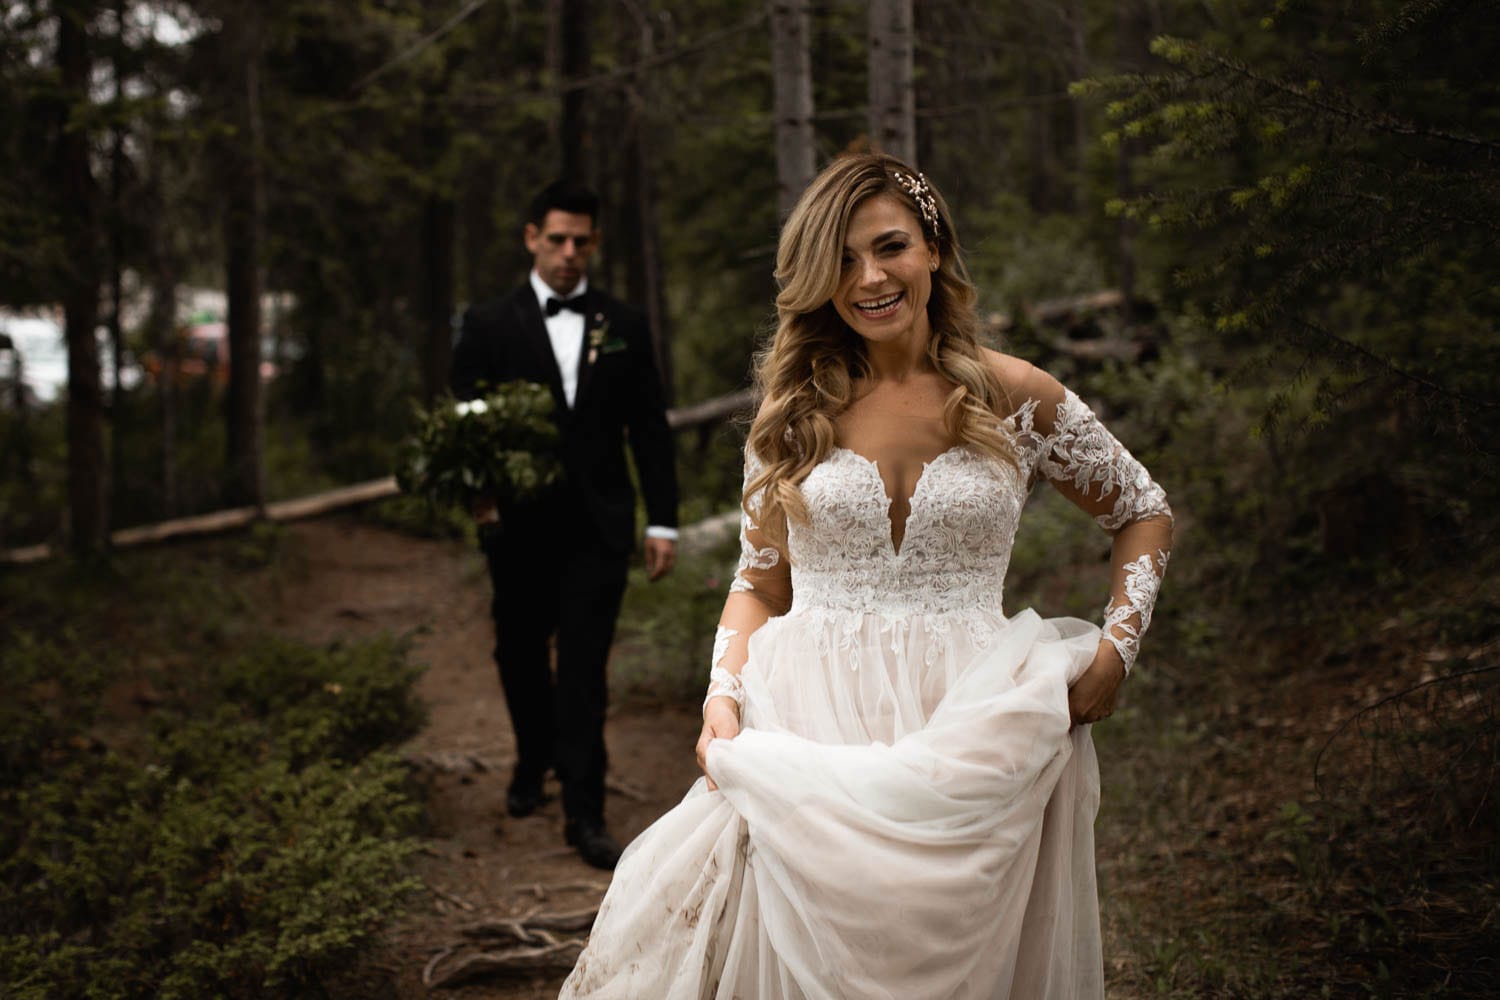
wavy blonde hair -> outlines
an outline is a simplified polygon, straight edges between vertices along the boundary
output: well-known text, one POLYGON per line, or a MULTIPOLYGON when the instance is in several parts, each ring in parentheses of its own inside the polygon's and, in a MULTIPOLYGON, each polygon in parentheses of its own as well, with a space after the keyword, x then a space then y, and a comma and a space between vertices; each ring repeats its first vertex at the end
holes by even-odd
POLYGON ((913 213, 940 257, 927 307, 931 335, 926 352, 935 370, 955 386, 945 401, 943 420, 949 437, 999 461, 1017 464, 1013 442, 1000 428, 1001 414, 1009 412, 1008 393, 984 360, 978 338, 977 292, 969 277, 946 202, 929 183, 939 220, 936 226, 923 217, 919 204, 894 176, 897 171, 916 178, 917 172, 896 158, 876 152, 841 156, 828 165, 803 193, 782 228, 777 257, 777 327, 767 346, 756 355, 754 375, 761 402, 750 429, 748 447, 763 465, 746 485, 742 505, 771 540, 784 550, 788 518, 806 524, 808 515, 799 484, 835 447, 835 418, 854 401, 856 380, 871 375, 863 339, 844 322, 831 302, 839 283, 849 221, 858 206, 878 195, 892 195, 913 213))

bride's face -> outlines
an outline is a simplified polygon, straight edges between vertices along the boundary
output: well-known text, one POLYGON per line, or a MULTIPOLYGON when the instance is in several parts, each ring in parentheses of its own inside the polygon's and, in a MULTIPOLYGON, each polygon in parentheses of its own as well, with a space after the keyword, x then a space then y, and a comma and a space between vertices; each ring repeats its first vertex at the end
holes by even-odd
POLYGON ((873 343, 892 343, 916 337, 925 345, 929 330, 926 310, 938 257, 936 247, 924 241, 919 220, 902 202, 892 195, 884 194, 870 198, 857 207, 851 217, 844 246, 841 275, 832 301, 838 314, 860 336, 873 343))

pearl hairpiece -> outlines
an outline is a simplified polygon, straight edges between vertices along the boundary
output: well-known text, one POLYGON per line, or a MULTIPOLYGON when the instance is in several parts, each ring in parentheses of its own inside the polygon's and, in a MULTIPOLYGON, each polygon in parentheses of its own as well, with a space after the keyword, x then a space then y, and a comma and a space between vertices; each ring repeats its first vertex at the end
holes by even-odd
POLYGON ((908 193, 918 205, 923 219, 929 226, 934 237, 940 236, 941 229, 936 201, 923 174, 919 172, 915 176, 899 170, 892 172, 892 176, 908 193))

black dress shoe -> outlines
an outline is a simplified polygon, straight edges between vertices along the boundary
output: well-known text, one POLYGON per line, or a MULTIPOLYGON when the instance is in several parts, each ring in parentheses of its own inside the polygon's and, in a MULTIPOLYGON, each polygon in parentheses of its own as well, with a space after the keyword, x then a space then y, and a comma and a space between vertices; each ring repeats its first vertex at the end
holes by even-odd
POLYGON ((581 858, 591 866, 606 870, 614 870, 621 854, 621 846, 607 831, 601 821, 583 822, 570 822, 565 825, 565 838, 567 843, 576 848, 581 858))
POLYGON ((531 815, 545 800, 541 780, 532 780, 515 777, 510 784, 506 799, 507 809, 511 817, 520 818, 531 815))

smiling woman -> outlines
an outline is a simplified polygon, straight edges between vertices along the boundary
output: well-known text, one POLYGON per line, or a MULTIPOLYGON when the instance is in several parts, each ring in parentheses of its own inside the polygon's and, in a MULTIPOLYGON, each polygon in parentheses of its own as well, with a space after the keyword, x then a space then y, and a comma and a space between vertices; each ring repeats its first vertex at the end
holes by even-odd
POLYGON ((902 343, 907 354, 924 354, 929 335, 927 307, 939 258, 936 242, 924 239, 917 217, 892 195, 880 195, 861 204, 850 220, 838 289, 833 298, 834 307, 850 328, 871 344, 902 343))
POLYGON ((763 1000, 843 997, 1102 998, 1104 977, 1091 833, 1100 784, 1089 724, 1108 716, 1146 628, 1170 546, 1171 516, 1162 491, 1076 396, 1030 365, 978 345, 974 295, 945 204, 923 176, 890 156, 866 155, 837 159, 809 187, 785 224, 778 256, 778 331, 756 366, 763 399, 746 446, 741 561, 716 632, 698 754, 705 778, 627 849, 564 997, 757 997, 763 1000), (1114 581, 1103 629, 1076 619, 1044 619, 1030 608, 1006 616, 1000 599, 1020 514, 1033 483, 1043 478, 1113 534, 1114 581))

